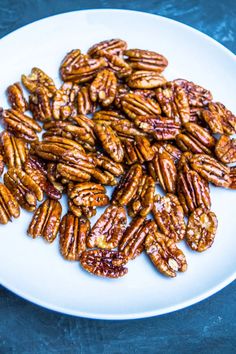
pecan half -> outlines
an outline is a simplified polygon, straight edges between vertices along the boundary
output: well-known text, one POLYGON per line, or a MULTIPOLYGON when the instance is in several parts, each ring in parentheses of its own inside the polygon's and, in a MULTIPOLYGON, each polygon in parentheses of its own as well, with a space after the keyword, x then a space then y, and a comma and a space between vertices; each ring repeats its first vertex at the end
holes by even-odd
POLYGON ((95 44, 91 47, 89 49, 87 53, 89 55, 92 57, 98 57, 103 55, 104 51, 110 54, 117 55, 121 55, 126 48, 127 48, 127 44, 124 40, 118 39, 112 39, 103 41, 100 42, 95 44))
POLYGON ((77 95, 79 90, 79 86, 78 85, 73 83, 74 82, 67 82, 63 84, 59 90, 57 90, 53 98, 52 106, 52 110, 53 116, 55 120, 66 120, 66 119, 75 117, 77 113, 76 107, 77 95))
POLYGON ((84 115, 92 113, 94 113, 96 109, 96 103, 91 100, 90 94, 90 90, 89 86, 84 86, 80 88, 80 89, 77 96, 77 110, 79 114, 83 114, 84 115))
POLYGON ((117 181, 115 177, 117 177, 123 174, 124 173, 124 169, 121 163, 118 163, 98 152, 97 154, 92 156, 96 166, 92 175, 94 179, 98 181, 100 183, 106 185, 110 185, 112 186, 117 184, 117 181))
POLYGON ((236 140, 235 138, 231 139, 226 135, 222 135, 218 141, 217 142, 215 148, 215 153, 217 157, 221 162, 226 163, 232 163, 236 162, 236 140))
POLYGON ((124 207, 114 206, 116 205, 110 205, 104 212, 96 222, 93 227, 87 239, 87 246, 90 248, 98 247, 104 249, 112 249, 117 247, 123 235, 126 225, 127 220, 125 211, 124 207))
POLYGON ((124 157, 124 151, 121 142, 119 138, 115 132, 110 126, 98 124, 95 124, 94 129, 95 132, 104 149, 112 159, 116 162, 122 162, 124 157))
POLYGON ((41 236, 48 242, 51 243, 55 240, 59 229, 60 224, 60 220, 62 209, 61 205, 59 201, 47 199, 38 207, 34 214, 30 224, 27 231, 28 235, 34 238, 41 236))
POLYGON ((231 182, 229 188, 234 189, 236 189, 236 166, 232 167, 230 167, 230 176, 231 182))
POLYGON ((17 82, 9 86, 7 89, 8 100, 12 108, 19 111, 23 113, 28 109, 28 104, 25 98, 24 97, 22 89, 20 83, 17 82))
POLYGON ((92 101, 94 102, 98 101, 102 104, 101 105, 105 107, 110 105, 114 101, 116 94, 117 84, 117 80, 115 75, 111 70, 107 69, 103 69, 97 74, 93 82, 91 83, 90 88, 90 96, 92 101))
POLYGON ((98 276, 112 278, 116 278, 124 276, 129 270, 123 266, 127 263, 127 259, 122 253, 115 251, 105 250, 101 250, 88 250, 82 253, 80 260, 82 267, 88 272, 98 276))
POLYGON ((197 208, 190 216, 188 222, 186 234, 186 240, 191 249, 200 252, 204 251, 212 246, 215 236, 218 224, 216 216, 213 212, 209 210, 205 210, 201 208, 197 208))
POLYGON ((204 178, 208 181, 211 182, 217 186, 228 188, 231 182, 229 175, 230 171, 230 168, 217 161, 216 159, 207 155, 201 154, 195 154, 190 161, 191 165, 192 168, 196 171, 204 178))
POLYGON ((127 115, 130 119, 134 120, 139 116, 144 116, 157 115, 161 113, 161 110, 159 105, 157 102, 150 98, 146 98, 140 95, 132 93, 128 93, 121 98, 121 102, 122 108, 127 115))
POLYGON ((116 187, 113 192, 112 197, 112 203, 115 204, 123 206, 128 205, 131 200, 132 200, 136 193, 139 185, 141 181, 142 173, 142 166, 138 164, 133 164, 130 168, 126 173, 121 179, 116 187))
POLYGON ((132 69, 128 63, 121 57, 120 56, 111 54, 105 51, 103 52, 103 56, 106 60, 108 66, 114 73, 118 78, 123 78, 127 77, 131 74, 132 70, 132 69))
POLYGON ((133 69, 140 70, 144 70, 155 71, 160 73, 167 67, 168 63, 167 59, 164 56, 153 51, 144 50, 138 49, 129 49, 124 51, 124 55, 128 57, 127 61, 133 69))
POLYGON ((112 128, 122 140, 132 139, 138 136, 142 137, 147 136, 147 134, 143 132, 135 126, 134 122, 130 121, 126 119, 122 119, 119 121, 112 121, 110 124, 112 128))
POLYGON ((180 124, 178 123, 173 119, 163 117, 159 116, 149 115, 145 115, 147 116, 137 116, 134 122, 135 122, 136 126, 140 129, 147 133, 151 134, 156 140, 171 140, 175 139, 176 135, 180 133, 180 124))
POLYGON ((68 196, 71 201, 77 206, 92 207, 104 206, 108 204, 109 200, 108 196, 104 193, 106 193, 106 189, 102 185, 92 182, 86 182, 82 183, 79 183, 73 186, 71 190, 68 191, 68 196))
POLYGON ((27 89, 30 93, 34 93, 36 89, 40 86, 40 87, 44 87, 47 91, 47 93, 48 97, 52 97, 55 93, 56 92, 56 88, 53 80, 44 72, 40 69, 36 67, 32 68, 31 72, 28 76, 24 75, 20 76, 23 84, 27 89))
POLYGON ((17 138, 6 131, 3 131, 1 135, 1 143, 3 151, 4 159, 5 162, 8 167, 9 168, 14 167, 23 169, 22 168, 27 157, 28 153, 27 145, 23 139, 17 138))
POLYGON ((7 173, 4 174, 4 182, 8 189, 9 189, 20 205, 23 208, 29 211, 34 211, 36 207, 37 200, 42 202, 43 197, 43 193, 41 189, 33 180, 28 174, 19 169, 15 168, 10 168, 7 173))
POLYGON ((71 213, 66 213, 68 214, 64 215, 61 221, 59 232, 60 232, 60 251, 63 257, 68 260, 73 261, 77 261, 80 259, 81 255, 86 249, 86 240, 90 231, 90 224, 89 220, 83 217, 78 218, 71 213))
POLYGON ((157 142, 153 144, 152 148, 156 153, 161 148, 166 152, 167 152, 174 162, 176 164, 178 163, 181 157, 182 153, 176 146, 170 143, 164 141, 162 142, 157 142))
POLYGON ((147 175, 143 175, 142 177, 136 193, 134 197, 128 206, 128 212, 129 216, 134 217, 139 214, 140 215, 144 217, 148 215, 148 213, 152 210, 153 206, 155 189, 155 183, 152 177, 147 175))
POLYGON ((99 110, 94 113, 93 120, 96 123, 106 125, 111 125, 114 123, 115 126, 118 123, 122 123, 123 120, 127 121, 125 118, 125 116, 119 112, 112 110, 106 110, 108 111, 103 110, 99 110))
POLYGON ((154 156, 154 152, 152 148, 149 140, 144 136, 135 136, 134 140, 124 139, 122 142, 124 149, 125 155, 125 159, 127 164, 132 164, 137 162, 141 163, 152 160, 154 156))
POLYGON ((0 224, 7 224, 10 219, 11 221, 11 217, 18 218, 20 214, 20 209, 18 204, 16 200, 12 194, 9 190, 4 184, 0 183, 0 224))
POLYGON ((152 71, 145 71, 139 70, 141 71, 136 71, 129 76, 127 83, 130 88, 144 89, 148 89, 155 88, 162 86, 166 83, 166 79, 163 76, 156 72, 152 71))
POLYGON ((31 118, 16 110, 12 109, 8 109, 1 112, 1 117, 3 121, 3 123, 6 128, 6 129, 19 138, 21 138, 28 142, 33 142, 38 140, 37 134, 35 133, 40 132, 42 131, 42 130, 41 126, 31 118))
POLYGON ((158 194, 155 198, 155 201, 153 207, 153 212, 154 218, 159 228, 163 234, 176 242, 180 241, 185 237, 186 227, 184 220, 184 216, 183 209, 178 199, 175 195, 169 193, 162 197, 158 194))
POLYGON ((183 272, 187 270, 187 264, 185 256, 183 252, 178 248, 173 240, 162 234, 158 232, 150 233, 147 237, 145 243, 145 248, 148 255, 155 266, 160 272, 167 276, 175 277, 177 271, 183 272))
POLYGON ((48 96, 48 92, 46 88, 42 86, 40 86, 35 89, 34 93, 29 96, 29 108, 32 113, 35 120, 38 120, 42 122, 51 120, 52 118, 52 112, 50 102, 50 100, 48 96))
POLYGON ((208 106, 208 110, 206 110, 202 111, 202 117, 206 122, 209 126, 213 133, 223 133, 228 135, 235 134, 236 132, 236 116, 222 104, 218 102, 211 102, 208 106))

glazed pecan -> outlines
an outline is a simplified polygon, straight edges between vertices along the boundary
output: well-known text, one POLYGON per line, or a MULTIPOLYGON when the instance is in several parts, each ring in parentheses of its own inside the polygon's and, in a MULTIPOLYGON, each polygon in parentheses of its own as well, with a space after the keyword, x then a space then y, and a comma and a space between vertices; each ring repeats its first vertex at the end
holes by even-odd
POLYGON ((34 214, 30 224, 27 231, 28 235, 32 237, 32 238, 36 238, 42 236, 47 242, 52 243, 55 239, 59 230, 61 213, 62 209, 60 202, 55 200, 47 199, 38 207, 34 214))
POLYGON ((209 126, 213 133, 218 133, 222 134, 223 133, 228 135, 235 134, 236 132, 236 116, 222 104, 218 102, 211 102, 208 106, 208 110, 206 110, 202 111, 202 117, 206 122, 209 126))
POLYGON ((111 105, 114 100, 116 95, 117 81, 115 74, 111 70, 107 69, 104 69, 99 72, 98 73, 93 81, 90 86, 90 97, 93 102, 99 101, 100 104, 105 107, 111 105))
POLYGON ((17 82, 9 86, 7 89, 8 100, 12 108, 19 111, 23 113, 28 109, 28 104, 25 98, 24 97, 22 89, 20 83, 17 82))
POLYGON ((83 216, 89 219, 90 218, 96 215, 96 207, 90 207, 78 206, 74 204, 72 200, 69 200, 68 203, 69 209, 75 216, 79 217, 83 216))
POLYGON ((236 166, 232 167, 230 167, 230 176, 231 182, 229 188, 234 189, 236 189, 236 166))
POLYGON ((212 101, 213 98, 211 92, 200 86, 195 84, 195 83, 188 81, 184 79, 177 79, 172 82, 183 88, 187 95, 189 103, 191 107, 203 107, 207 106, 208 103, 212 101))
POLYGON ((221 162, 226 163, 232 163, 236 162, 236 139, 234 138, 230 139, 227 135, 222 135, 218 141, 217 142, 215 148, 215 153, 217 157, 221 162))
POLYGON ((114 101, 114 105, 119 109, 122 109, 121 100, 123 96, 130 92, 130 90, 129 86, 125 83, 119 83, 119 81, 117 87, 116 96, 114 101))
POLYGON ((136 193, 134 197, 131 201, 128 206, 128 212, 129 216, 134 217, 139 214, 143 217, 146 217, 153 207, 155 188, 155 183, 152 177, 147 175, 143 175, 142 177, 136 193))
POLYGON ((184 125, 185 130, 176 136, 176 142, 179 148, 183 151, 189 151, 193 153, 203 153, 211 155, 216 142, 216 139, 210 134, 208 130, 195 123, 189 122, 184 125))
POLYGON ((98 276, 110 278, 116 278, 124 276, 129 270, 123 266, 127 263, 127 258, 120 252, 108 250, 101 250, 97 249, 95 250, 88 250, 82 253, 80 260, 82 267, 88 272, 98 276))
POLYGON ((187 264, 186 259, 184 254, 176 245, 174 241, 168 237, 158 232, 154 232, 149 234, 146 239, 145 244, 145 248, 148 255, 155 266, 160 272, 167 276, 175 277, 177 271, 183 272, 187 270, 187 264))
POLYGON ((60 234, 60 251, 63 257, 68 260, 73 261, 77 261, 80 259, 81 255, 86 249, 86 240, 90 231, 90 224, 89 220, 84 217, 79 217, 81 218, 75 216, 71 213, 66 213, 68 214, 64 215, 61 221, 59 232, 60 234))
POLYGON ((87 55, 83 55, 79 49, 70 51, 63 60, 60 69, 60 73, 63 81, 70 81, 78 83, 81 83, 89 81, 97 74, 98 71, 108 65, 107 64, 104 58, 99 58, 95 59, 91 58, 87 55))
POLYGON ((145 116, 137 116, 134 122, 135 122, 136 126, 140 129, 147 133, 151 134, 156 140, 171 140, 175 139, 176 135, 180 133, 180 124, 178 123, 173 119, 152 115, 147 115, 145 116))
POLYGON ((0 154, 0 176, 1 176, 4 170, 4 159, 2 154, 0 154))
POLYGON ((111 127, 107 125, 95 124, 94 129, 95 132, 104 149, 112 159, 116 162, 122 162, 124 157, 124 151, 121 142, 119 138, 115 132, 111 127))
POLYGON ((173 194, 168 193, 163 197, 156 195, 155 200, 152 211, 153 211, 154 218, 160 230, 163 234, 176 242, 180 241, 185 237, 186 227, 184 220, 184 216, 183 209, 177 197, 173 194))
POLYGON ((108 196, 104 193, 106 193, 106 189, 102 185, 92 182, 85 182, 83 183, 79 183, 74 185, 68 192, 68 196, 71 201, 77 206, 92 207, 104 206, 108 204, 109 200, 108 196))
POLYGON ((126 114, 127 114, 130 119, 134 120, 139 116, 144 116, 157 115, 161 113, 160 107, 158 103, 152 99, 150 98, 146 98, 140 95, 132 93, 128 93, 122 97, 121 102, 122 108, 126 114))
POLYGON ((48 96, 48 92, 46 88, 42 86, 38 86, 35 90, 29 97, 29 108, 32 113, 35 120, 38 120, 42 122, 48 121, 52 119, 52 112, 50 102, 50 100, 48 96))
POLYGON ((122 141, 124 149, 126 163, 128 164, 132 164, 138 162, 143 163, 143 162, 152 160, 154 156, 154 152, 152 148, 149 140, 144 136, 135 136, 134 140, 125 139, 123 140, 122 141))
POLYGON ((116 132, 122 141, 128 140, 132 140, 137 136, 143 137, 148 135, 147 134, 138 129, 133 122, 126 119, 121 119, 123 120, 111 122, 111 126, 116 132))
POLYGON ((156 153, 161 148, 166 152, 169 154, 170 158, 172 158, 173 162, 176 164, 178 163, 182 154, 182 152, 174 145, 170 143, 168 143, 164 141, 160 142, 157 142, 153 144, 152 148, 156 153))
POLYGON ((128 77, 131 73, 132 72, 132 68, 130 66, 121 56, 115 55, 109 53, 104 51, 103 54, 104 59, 105 57, 108 66, 114 73, 117 77, 121 79, 122 78, 128 77))
POLYGON ((129 76, 127 83, 130 88, 143 89, 149 89, 156 88, 162 86, 166 83, 166 80, 163 76, 156 72, 152 71, 145 71, 139 70, 141 71, 136 71, 129 76))
POLYGON ((218 224, 216 216, 213 212, 209 210, 205 210, 201 208, 197 208, 190 216, 188 222, 186 234, 186 240, 191 249, 200 252, 204 251, 212 246, 215 236, 218 224))
POLYGON ((53 118, 56 120, 66 120, 66 119, 75 117, 77 113, 76 107, 77 95, 79 90, 79 86, 76 84, 72 82, 67 82, 63 84, 59 90, 57 90, 53 98, 52 107, 53 118))
POLYGON ((230 171, 230 168, 226 166, 219 162, 214 158, 204 154, 195 154, 190 161, 191 165, 192 168, 196 171, 204 178, 208 181, 216 185, 217 186, 228 188, 231 182, 229 175, 230 171))
POLYGON ((76 155, 75 162, 65 161, 66 162, 61 162, 57 164, 57 171, 65 180, 70 181, 80 182, 89 181, 94 172, 94 166, 93 161, 89 156, 84 154, 84 153, 77 151, 76 150, 76 155))
POLYGON ((117 124, 121 123, 125 120, 126 122, 125 116, 123 115, 119 112, 112 110, 106 110, 108 111, 103 110, 99 110, 94 113, 93 120, 96 123, 106 125, 112 125, 114 122, 114 126, 117 124))
POLYGON ((89 55, 92 57, 97 57, 102 56, 104 52, 115 55, 121 55, 126 48, 127 48, 127 44, 124 40, 118 39, 111 39, 109 40, 102 41, 100 42, 95 44, 91 47, 89 49, 87 53, 89 55))
POLYGON ((51 163, 47 163, 47 177, 48 179, 55 188, 61 193, 64 191, 65 187, 64 179, 61 176, 57 171, 57 163, 49 162, 51 163))
POLYGON ((6 131, 3 131, 1 135, 1 143, 5 162, 8 167, 9 168, 14 167, 23 169, 22 168, 27 157, 28 153, 27 145, 23 139, 17 138, 6 131))
POLYGON ((90 248, 96 248, 94 247, 105 249, 112 249, 117 247, 123 235, 126 225, 127 220, 125 211, 124 207, 114 206, 116 205, 110 205, 104 212, 96 222, 93 227, 87 239, 87 246, 90 248))
POLYGON ((16 136, 16 137, 21 138, 28 142, 33 142, 38 140, 37 134, 35 133, 39 132, 43 131, 42 130, 41 126, 31 118, 18 111, 14 109, 9 109, 2 112, 1 111, 1 116, 3 123, 7 130, 16 136))
POLYGON ((129 49, 124 51, 124 55, 128 57, 127 61, 133 69, 140 70, 145 70, 158 72, 160 73, 167 67, 168 63, 167 59, 162 55, 152 51, 137 49, 129 49))
POLYGON ((93 156, 93 159, 95 163, 96 167, 92 175, 95 180, 104 185, 109 185, 113 186, 117 184, 117 181, 115 177, 117 177, 123 174, 124 170, 122 164, 120 163, 115 162, 111 159, 98 152, 97 154, 93 156))
POLYGON ((131 200, 132 200, 136 193, 139 185, 141 181, 142 173, 142 166, 138 164, 133 164, 130 168, 126 173, 121 179, 116 187, 113 192, 112 197, 112 203, 115 204, 123 206, 128 205, 131 200))
POLYGON ((119 251, 123 252, 124 255, 129 259, 133 259, 137 257, 137 256, 141 254, 144 248, 144 243, 147 236, 153 233, 156 229, 156 225, 154 221, 152 220, 147 220, 146 221, 144 217, 136 217, 136 218, 132 220, 130 224, 125 231, 119 247, 119 251))
POLYGON ((44 87, 47 91, 47 93, 48 97, 52 97, 55 93, 56 92, 56 88, 53 80, 45 73, 40 69, 35 67, 33 68, 32 68, 31 72, 28 76, 24 75, 20 76, 23 84, 27 89, 30 93, 34 93, 37 88, 40 87, 44 87))
POLYGON ((89 86, 84 86, 82 87, 81 87, 77 95, 77 110, 79 114, 83 114, 84 115, 92 113, 94 113, 96 109, 96 103, 91 100, 90 94, 90 90, 89 86))
POLYGON ((24 172, 20 169, 14 168, 10 168, 7 173, 4 174, 4 182, 8 189, 9 189, 20 205, 23 208, 29 211, 34 211, 36 207, 37 200, 42 202, 43 197, 43 193, 41 189, 33 180, 30 175, 24 172))
POLYGON ((20 214, 20 209, 18 203, 12 194, 9 190, 4 184, 0 183, 0 224, 7 224, 10 219, 11 221, 11 217, 18 218, 20 214))
POLYGON ((187 123, 190 119, 190 109, 188 99, 186 94, 183 88, 174 84, 170 82, 163 87, 156 89, 156 97, 160 105, 162 110, 167 117, 173 119, 177 122, 187 123))

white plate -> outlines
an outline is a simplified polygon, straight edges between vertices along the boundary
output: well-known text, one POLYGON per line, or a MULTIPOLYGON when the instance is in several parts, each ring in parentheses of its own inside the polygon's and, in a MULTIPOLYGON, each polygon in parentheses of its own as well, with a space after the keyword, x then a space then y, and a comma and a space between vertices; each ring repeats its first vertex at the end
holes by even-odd
MULTIPOLYGON (((41 239, 33 240, 26 236, 26 229, 32 215, 23 211, 19 219, 0 228, 0 283, 21 296, 35 303, 51 309, 69 314, 92 318, 109 319, 126 319, 148 317, 173 311, 195 303, 213 294, 235 279, 236 273, 236 259, 235 255, 236 241, 235 192, 212 187, 212 209, 219 217, 219 226, 215 242, 211 249, 201 254, 194 253, 182 243, 180 247, 184 250, 188 261, 188 272, 179 275, 174 279, 165 278, 158 273, 144 254, 129 263, 129 274, 123 278, 116 280, 108 280, 95 277, 80 269, 79 263, 65 262, 59 253, 57 240, 50 246, 41 239)), ((22 28, 3 38, 0 43, 0 81, 1 105, 7 106, 4 91, 9 84, 19 80, 22 73, 29 73, 33 66, 38 66, 47 72, 59 85, 58 68, 65 53, 77 47, 85 51, 93 44, 101 40, 112 38, 124 38, 128 43, 130 48, 143 48, 160 52, 168 58, 169 66, 165 73, 167 78, 187 78, 211 90, 215 100, 219 100, 236 113, 236 63, 234 55, 218 43, 205 35, 189 27, 166 18, 139 12, 116 10, 87 10, 59 15, 42 20, 22 28)))

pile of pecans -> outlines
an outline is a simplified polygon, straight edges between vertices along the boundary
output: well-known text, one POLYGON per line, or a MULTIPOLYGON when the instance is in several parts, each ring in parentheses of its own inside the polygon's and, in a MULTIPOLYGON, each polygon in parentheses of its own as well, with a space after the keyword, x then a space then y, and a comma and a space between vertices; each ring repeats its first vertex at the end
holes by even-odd
POLYGON ((33 239, 40 236, 50 243, 54 241, 59 232, 60 252, 65 259, 79 262, 85 270, 99 276, 116 278, 125 275, 128 270, 125 265, 145 251, 160 272, 171 277, 187 269, 186 257, 176 244, 184 239, 192 250, 200 252, 207 250, 213 243, 217 228, 217 218, 211 208, 209 183, 226 188, 236 189, 236 168, 226 165, 236 162, 236 140, 229 136, 236 133, 236 118, 222 103, 214 102, 211 92, 182 78, 168 82, 162 74, 169 63, 164 56, 152 51, 137 49, 127 49, 127 43, 119 38, 96 43, 83 55, 79 49, 73 50, 64 58, 60 67, 60 75, 64 84, 57 90, 52 79, 39 68, 33 68, 29 75, 22 75, 21 82, 29 93, 29 100, 25 99, 20 82, 8 87, 7 92, 10 108, 1 111, 1 121, 5 129, 1 134, 0 174, 6 165, 7 171, 3 177, 4 183, 0 183, 0 223, 5 224, 14 217, 20 217, 20 207, 35 213, 28 228, 28 233, 33 239), (62 208, 59 200, 64 192, 68 197, 68 212, 61 218, 62 208), (91 228, 89 219, 96 214, 97 207, 108 206, 91 228), (164 190, 165 196, 155 195, 156 183, 164 190), (105 186, 115 186, 110 201, 105 186), (131 220, 128 227, 126 209, 131 220), (44 129, 41 141, 37 136, 44 129), (37 208, 38 201, 43 203, 37 208), (154 218, 147 218, 151 213, 154 218))

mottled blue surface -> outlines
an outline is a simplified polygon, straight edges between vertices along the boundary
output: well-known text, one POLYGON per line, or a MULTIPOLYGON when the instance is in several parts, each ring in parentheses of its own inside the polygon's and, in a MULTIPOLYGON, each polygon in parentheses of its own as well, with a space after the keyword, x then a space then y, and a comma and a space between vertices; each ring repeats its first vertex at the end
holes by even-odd
MULTIPOLYGON (((55 313, 44 309, 25 301, 6 290, 0 286, 0 353, 86 353, 168 353, 235 353, 236 339, 236 281, 219 293, 208 299, 189 308, 170 314, 149 319, 128 321, 99 321, 76 318, 55 313)), ((70 0, 0 0, 0 37, 24 25, 44 17, 68 11, 90 8, 118 8, 138 10, 153 13, 172 18, 192 26, 210 35, 236 53, 236 0, 217 1, 203 0, 136 1, 70 0)))

